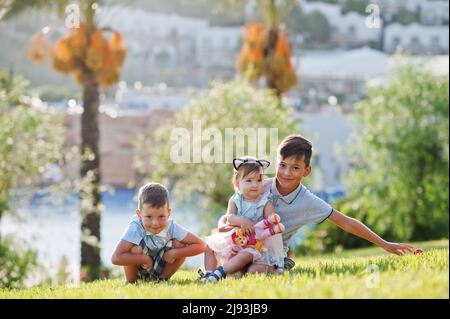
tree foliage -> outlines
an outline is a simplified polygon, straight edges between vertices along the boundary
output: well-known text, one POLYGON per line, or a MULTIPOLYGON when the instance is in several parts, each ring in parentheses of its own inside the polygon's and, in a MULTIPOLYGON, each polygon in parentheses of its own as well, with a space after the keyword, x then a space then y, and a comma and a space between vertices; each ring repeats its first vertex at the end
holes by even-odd
MULTIPOLYGON (((449 198, 449 93, 448 78, 435 76, 424 69, 406 65, 391 75, 388 86, 369 89, 368 98, 359 104, 357 119, 363 126, 358 143, 349 151, 353 164, 353 169, 347 178, 349 198, 339 203, 336 207, 343 212, 364 222, 377 233, 388 240, 415 241, 443 238, 448 238, 449 198)), ((330 236, 327 240, 330 247, 337 244, 348 246, 356 246, 366 243, 353 236, 336 230, 330 225, 329 230, 330 236)))
POLYGON ((26 82, 22 78, 4 74, 0 69, 0 217, 8 210, 12 191, 21 186, 31 186, 44 171, 47 164, 60 162, 64 136, 63 118, 59 115, 43 108, 42 104, 25 95, 26 82))
POLYGON ((26 248, 10 237, 7 237, 6 239, 0 242, 0 288, 15 289, 19 289, 26 286, 26 281, 39 266, 36 252, 26 248))
POLYGON ((366 9, 368 5, 369 4, 367 0, 346 0, 344 4, 342 9, 342 13, 345 14, 349 12, 356 12, 362 15, 366 15, 366 9))

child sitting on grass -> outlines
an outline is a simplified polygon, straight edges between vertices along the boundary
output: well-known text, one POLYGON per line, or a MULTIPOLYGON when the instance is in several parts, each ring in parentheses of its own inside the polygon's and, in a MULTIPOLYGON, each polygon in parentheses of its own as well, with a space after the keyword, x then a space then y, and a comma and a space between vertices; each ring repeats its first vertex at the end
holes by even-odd
POLYGON ((205 245, 201 239, 177 224, 174 220, 170 219, 171 211, 169 204, 167 188, 158 183, 149 183, 139 189, 138 200, 138 208, 121 239, 118 243, 111 258, 113 264, 123 266, 127 283, 136 283, 137 279, 150 280, 167 280, 176 272, 183 263, 186 257, 198 255, 204 251, 205 245))
POLYGON ((263 170, 271 164, 267 161, 247 156, 233 160, 234 171, 233 182, 236 193, 229 199, 227 214, 228 225, 241 228, 225 232, 218 232, 208 237, 205 252, 205 265, 206 273, 201 276, 200 282, 216 282, 237 271, 251 263, 260 263, 264 265, 269 263, 267 259, 269 255, 275 256, 277 249, 281 258, 280 263, 282 263, 283 251, 282 239, 280 233, 284 232, 284 227, 280 222, 279 216, 275 212, 268 193, 264 191, 263 181, 264 177, 263 170), (217 267, 220 261, 221 266, 217 267))

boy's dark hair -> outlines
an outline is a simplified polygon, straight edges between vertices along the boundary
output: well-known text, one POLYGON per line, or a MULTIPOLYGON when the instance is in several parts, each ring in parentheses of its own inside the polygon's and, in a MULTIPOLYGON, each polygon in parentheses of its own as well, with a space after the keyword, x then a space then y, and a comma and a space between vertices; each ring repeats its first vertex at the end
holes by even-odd
POLYGON ((312 154, 312 143, 300 135, 290 135, 285 138, 280 144, 278 150, 278 154, 284 159, 291 157, 303 158, 306 166, 310 165, 310 162, 312 154))
POLYGON ((168 197, 168 191, 164 185, 157 183, 149 183, 139 188, 138 199, 138 210, 142 210, 144 204, 149 204, 153 208, 159 208, 163 206, 169 202, 168 197))

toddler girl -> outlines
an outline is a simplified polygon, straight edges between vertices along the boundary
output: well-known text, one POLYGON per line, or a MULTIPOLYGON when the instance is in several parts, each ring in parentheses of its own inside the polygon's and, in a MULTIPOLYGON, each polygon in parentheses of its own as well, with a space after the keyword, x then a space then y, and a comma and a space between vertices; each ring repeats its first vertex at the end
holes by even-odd
POLYGON ((230 198, 226 215, 228 224, 235 227, 231 231, 215 233, 207 238, 207 246, 205 252, 205 265, 206 273, 201 276, 200 282, 210 281, 215 282, 243 268, 248 264, 258 262, 267 263, 269 256, 266 249, 270 248, 270 255, 283 255, 282 239, 280 233, 284 232, 284 226, 280 223, 279 216, 275 213, 274 208, 270 200, 270 192, 264 192, 263 180, 264 176, 263 170, 271 164, 267 161, 248 156, 241 158, 233 159, 234 172, 233 183, 236 193, 230 198), (217 267, 219 261, 222 266, 217 267))

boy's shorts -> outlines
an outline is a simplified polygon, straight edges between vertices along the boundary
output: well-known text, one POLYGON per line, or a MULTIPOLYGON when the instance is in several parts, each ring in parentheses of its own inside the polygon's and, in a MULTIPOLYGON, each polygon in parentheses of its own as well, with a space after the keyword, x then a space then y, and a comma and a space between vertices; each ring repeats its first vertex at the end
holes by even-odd
POLYGON ((149 251, 146 245, 144 240, 142 240, 139 245, 143 249, 143 253, 144 253, 151 257, 153 261, 153 267, 149 269, 145 269, 139 266, 138 273, 138 279, 145 280, 165 280, 161 276, 163 269, 165 265, 164 257, 163 256, 165 252, 170 250, 172 247, 166 245, 155 253, 153 251, 149 251))

